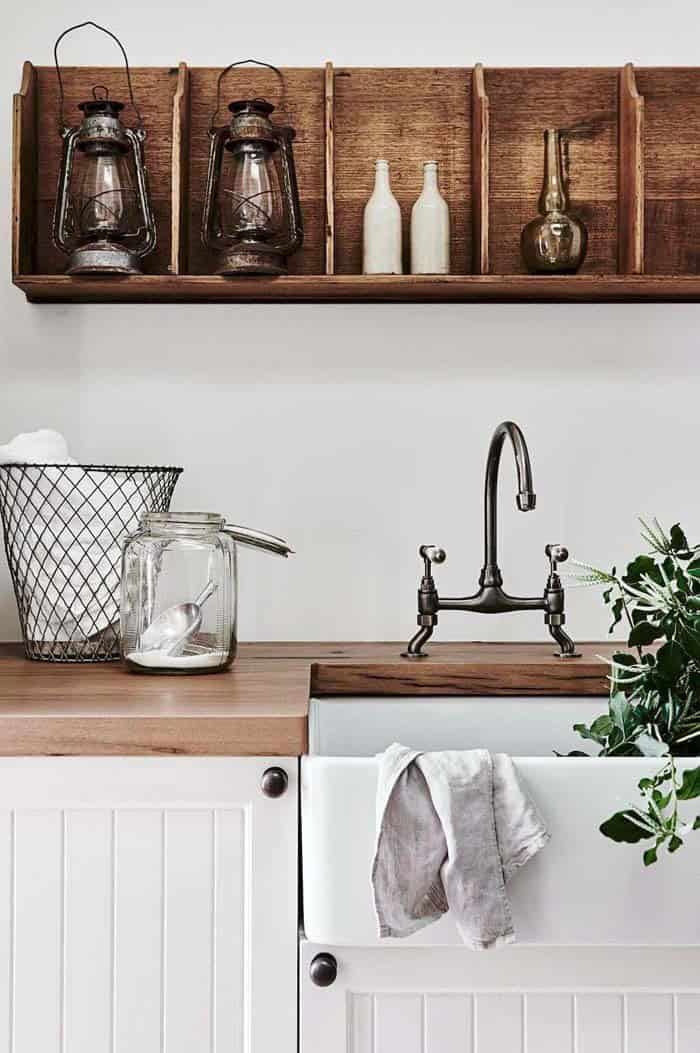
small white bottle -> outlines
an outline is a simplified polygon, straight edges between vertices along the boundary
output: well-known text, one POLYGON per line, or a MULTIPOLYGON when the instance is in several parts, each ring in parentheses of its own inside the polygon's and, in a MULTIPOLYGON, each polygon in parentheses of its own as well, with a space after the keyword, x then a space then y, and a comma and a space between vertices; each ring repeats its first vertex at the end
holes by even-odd
POLYGON ((374 189, 364 209, 363 222, 363 274, 402 274, 402 232, 400 207, 391 190, 388 160, 377 160, 375 166, 375 182, 374 189))
POLYGON ((424 180, 422 192, 413 206, 411 216, 411 274, 447 274, 450 270, 450 225, 449 208, 438 187, 438 165, 436 161, 429 161, 424 164, 424 180))

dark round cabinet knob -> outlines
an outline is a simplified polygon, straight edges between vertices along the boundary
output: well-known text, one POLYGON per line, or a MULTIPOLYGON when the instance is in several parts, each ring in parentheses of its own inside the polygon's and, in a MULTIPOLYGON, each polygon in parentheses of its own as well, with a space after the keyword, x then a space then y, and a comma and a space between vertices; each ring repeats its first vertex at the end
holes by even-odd
POLYGON ((338 968, 337 961, 334 956, 328 953, 319 953, 312 960, 309 967, 309 973, 311 981, 318 987, 329 987, 334 983, 337 977, 338 968))
POLYGON ((288 777, 286 772, 280 767, 271 767, 264 771, 261 781, 261 787, 262 791, 267 797, 274 798, 279 798, 286 792, 288 785, 288 777))

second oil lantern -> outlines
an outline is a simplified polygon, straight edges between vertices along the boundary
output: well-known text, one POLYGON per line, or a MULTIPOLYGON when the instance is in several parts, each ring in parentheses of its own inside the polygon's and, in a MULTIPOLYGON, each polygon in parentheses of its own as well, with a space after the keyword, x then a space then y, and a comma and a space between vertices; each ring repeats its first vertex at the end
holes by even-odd
POLYGON ((217 81, 216 109, 211 118, 209 131, 210 145, 208 173, 202 222, 202 239, 205 246, 221 254, 220 274, 278 275, 287 273, 286 258, 301 247, 303 236, 302 217, 292 147, 295 131, 292 127, 273 123, 270 116, 276 107, 265 99, 253 98, 232 101, 228 107, 232 116, 228 125, 217 127, 222 79, 233 67, 250 63, 270 69, 283 81, 282 74, 277 68, 256 60, 246 60, 242 63, 234 63, 221 72, 217 81))

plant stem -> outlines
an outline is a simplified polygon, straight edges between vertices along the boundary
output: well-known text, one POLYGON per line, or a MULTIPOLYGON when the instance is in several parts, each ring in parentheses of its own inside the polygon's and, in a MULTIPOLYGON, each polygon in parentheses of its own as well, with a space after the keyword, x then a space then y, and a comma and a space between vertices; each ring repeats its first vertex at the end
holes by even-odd
POLYGON ((669 760, 671 773, 671 791, 672 795, 673 811, 671 819, 671 823, 672 833, 675 834, 676 832, 678 821, 678 808, 677 791, 676 768, 674 759, 672 755, 669 760))
MULTIPOLYGON (((628 607, 625 592, 619 579, 616 576, 615 582, 618 587, 623 607, 630 629, 634 628, 634 624, 628 607)), ((643 650, 640 644, 636 648, 640 660, 643 660, 643 650)))

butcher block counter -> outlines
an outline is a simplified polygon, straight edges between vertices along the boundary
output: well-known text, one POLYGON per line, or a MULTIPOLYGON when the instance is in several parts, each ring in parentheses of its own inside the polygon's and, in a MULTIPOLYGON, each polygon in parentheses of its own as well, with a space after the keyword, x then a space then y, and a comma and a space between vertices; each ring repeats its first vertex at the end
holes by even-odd
POLYGON ((126 672, 118 663, 66 665, 27 661, 19 644, 0 644, 0 755, 160 755, 295 756, 306 752, 309 697, 378 695, 415 696, 606 696, 606 666, 598 656, 609 656, 616 647, 606 643, 580 644, 581 658, 563 661, 553 656, 552 644, 431 643, 429 657, 417 661, 400 658, 401 643, 259 643, 241 645, 236 663, 228 672, 202 676, 142 675, 126 672))

